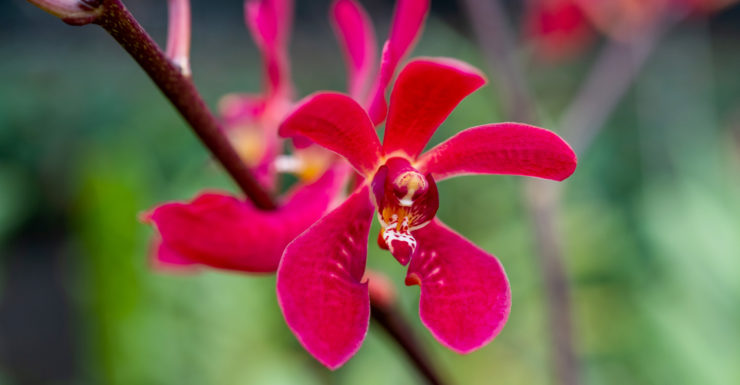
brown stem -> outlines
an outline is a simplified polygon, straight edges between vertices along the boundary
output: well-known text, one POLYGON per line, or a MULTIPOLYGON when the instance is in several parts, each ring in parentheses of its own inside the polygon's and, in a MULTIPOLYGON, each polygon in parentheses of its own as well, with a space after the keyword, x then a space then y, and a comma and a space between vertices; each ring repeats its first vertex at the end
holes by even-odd
POLYGON ((412 329, 398 311, 391 305, 387 305, 371 302, 371 313, 372 319, 386 331, 402 349, 412 363, 429 384, 436 385, 442 385, 443 383, 438 375, 433 368, 431 362, 426 354, 421 348, 413 333, 412 329))
MULTIPOLYGON (((535 228, 535 235, 548 310, 548 326, 551 338, 551 357, 557 385, 579 385, 579 366, 572 340, 572 310, 567 275, 565 269, 557 222, 559 197, 559 187, 556 183, 537 180, 528 180, 525 185, 528 194, 525 201, 535 228)), ((499 90, 501 99, 508 103, 506 118, 529 123, 536 123, 536 104, 530 93, 525 79, 515 58, 515 45, 511 28, 499 0, 464 0, 481 50, 485 53, 493 74, 500 84, 499 90)))
POLYGON ((258 207, 264 209, 274 209, 276 206, 270 195, 262 188, 221 131, 219 124, 202 99, 191 80, 182 74, 179 68, 169 60, 163 52, 119 0, 104 0, 101 6, 103 10, 94 22, 102 27, 134 58, 180 113, 203 143, 223 166, 247 196, 258 207))

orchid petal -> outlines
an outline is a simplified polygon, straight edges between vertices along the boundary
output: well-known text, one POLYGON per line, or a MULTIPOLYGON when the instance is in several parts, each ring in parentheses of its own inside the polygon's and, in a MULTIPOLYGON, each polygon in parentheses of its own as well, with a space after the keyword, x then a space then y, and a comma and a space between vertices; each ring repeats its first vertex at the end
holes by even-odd
POLYGON ((343 49, 346 58, 348 70, 348 92, 356 100, 361 100, 367 91, 368 83, 373 73, 376 56, 376 48, 375 31, 365 10, 354 0, 336 0, 332 6, 330 15, 335 32, 343 49))
POLYGON ((279 129, 279 135, 286 137, 302 135, 346 158, 360 173, 367 176, 374 172, 380 160, 382 150, 379 140, 365 111, 358 103, 348 96, 343 94, 330 92, 320 92, 306 97, 296 110, 285 119, 279 129))
POLYGON ((385 152, 389 154, 400 150, 413 159, 422 151, 436 129, 465 97, 482 86, 486 81, 481 72, 464 62, 446 58, 416 59, 406 65, 393 86, 383 145, 385 152))
POLYGON ((384 120, 387 112, 387 106, 385 98, 385 92, 399 63, 411 49, 420 33, 429 9, 429 0, 398 0, 390 32, 389 38, 384 45, 379 74, 369 96, 368 105, 369 114, 374 124, 378 125, 384 120))
POLYGON ((151 249, 151 258, 150 258, 153 268, 160 271, 169 272, 196 271, 198 263, 177 252, 163 242, 160 237, 155 236, 151 249))
POLYGON ((356 353, 365 337, 369 321, 369 296, 367 283, 362 282, 366 259, 369 230, 372 219, 373 209, 366 186, 347 199, 343 204, 320 220, 287 246, 279 267, 277 277, 277 291, 279 303, 287 323, 302 345, 319 361, 331 369, 336 369, 356 353))
POLYGON ((420 305, 420 317, 423 323, 442 344, 459 353, 468 353, 488 343, 500 332, 507 320, 511 304, 510 287, 505 273, 499 261, 444 225, 439 219, 413 233, 419 243, 418 250, 411 260, 406 279, 406 285, 418 284, 421 288, 420 305))
POLYGON ((245 20, 250 29, 255 42, 262 53, 265 71, 268 98, 277 95, 287 96, 292 90, 287 50, 288 40, 292 22, 293 4, 292 0, 245 0, 245 20))
POLYGON ((283 206, 273 211, 262 211, 254 207, 252 203, 227 195, 215 193, 202 194, 190 203, 168 203, 155 208, 147 218, 156 226, 164 243, 175 252, 191 261, 217 268, 260 273, 275 271, 285 246, 324 214, 343 184, 347 173, 333 168, 315 183, 297 188, 283 206))
POLYGON ((561 138, 548 130, 520 123, 497 123, 466 129, 422 155, 417 165, 422 173, 431 172, 437 181, 453 176, 464 174, 509 174, 531 176, 555 180, 563 180, 572 174, 576 168, 577 158, 570 146, 561 138))

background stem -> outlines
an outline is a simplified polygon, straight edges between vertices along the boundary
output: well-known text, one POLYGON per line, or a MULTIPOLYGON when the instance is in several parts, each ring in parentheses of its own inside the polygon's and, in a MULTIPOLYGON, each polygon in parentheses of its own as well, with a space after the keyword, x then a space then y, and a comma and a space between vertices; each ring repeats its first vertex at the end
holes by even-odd
MULTIPOLYGON (((568 279, 563 261, 563 253, 559 240, 557 210, 559 199, 559 187, 557 183, 532 179, 526 179, 525 184, 525 201, 533 226, 548 311, 547 323, 551 340, 551 349, 550 353, 555 377, 555 383, 563 385, 576 385, 580 383, 579 376, 580 371, 572 340, 573 321, 568 279)), ((496 0, 464 0, 478 43, 488 62, 492 76, 499 84, 498 88, 500 98, 505 105, 504 115, 506 119, 533 124, 537 124, 536 105, 528 87, 520 65, 515 58, 515 42, 512 30, 500 1, 496 0)))
POLYGON ((503 115, 508 119, 520 122, 529 123, 536 121, 536 107, 523 74, 520 70, 521 66, 515 59, 515 39, 511 27, 499 0, 463 0, 463 4, 469 18, 480 49, 489 67, 489 72, 497 85, 495 89, 499 92, 499 98, 504 107, 503 115))
MULTIPOLYGON (((683 17, 681 13, 670 14, 625 43, 610 41, 600 54, 581 87, 561 119, 560 128, 568 141, 579 154, 585 151, 635 79, 659 40, 667 30, 683 17)), ((548 309, 548 324, 552 342, 551 356, 557 384, 579 384, 579 365, 573 344, 573 332, 572 309, 560 231, 560 211, 562 187, 558 183, 535 179, 529 179, 525 181, 526 198, 525 202, 534 227, 536 244, 539 256, 548 309)), ((490 71, 499 84, 499 96, 506 107, 504 113, 507 119, 537 124, 536 105, 515 57, 515 46, 514 36, 500 1, 464 0, 471 21, 480 46, 490 66, 490 71)))
POLYGON ((163 52, 119 0, 105 0, 102 5, 102 12, 94 22, 102 27, 134 58, 180 113, 203 143, 218 160, 247 196, 260 209, 274 209, 276 206, 269 194, 262 188, 221 131, 219 124, 202 99, 191 80, 182 74, 180 68, 171 62, 163 52))
POLYGON ((379 325, 384 328, 390 337, 393 338, 422 376, 426 379, 429 384, 436 385, 442 385, 443 383, 438 375, 433 368, 431 361, 419 344, 413 333, 413 330, 397 310, 389 305, 385 306, 371 301, 371 315, 373 320, 379 325))

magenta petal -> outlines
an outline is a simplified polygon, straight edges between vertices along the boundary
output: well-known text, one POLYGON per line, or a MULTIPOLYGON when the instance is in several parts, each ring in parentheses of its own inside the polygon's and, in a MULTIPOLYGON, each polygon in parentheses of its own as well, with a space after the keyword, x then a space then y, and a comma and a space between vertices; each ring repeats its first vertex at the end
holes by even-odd
POLYGON ((382 152, 381 146, 378 138, 366 112, 355 100, 344 94, 329 92, 321 92, 306 96, 293 113, 286 118, 279 129, 279 135, 286 137, 302 135, 346 158, 360 173, 367 176, 373 173, 378 166, 382 152))
POLYGON ((331 369, 335 369, 343 364, 359 349, 368 329, 370 305, 367 283, 361 283, 365 267, 369 230, 374 209, 366 186, 347 199, 343 204, 323 218, 293 241, 286 249, 277 273, 277 291, 279 303, 287 323, 302 345, 319 361, 331 369))
POLYGON ((336 0, 332 6, 330 15, 334 29, 345 54, 348 70, 348 93, 358 101, 362 99, 367 91, 368 83, 373 73, 376 56, 376 47, 375 32, 366 11, 354 0, 336 0))
POLYGON ((384 45, 381 60, 380 71, 369 96, 368 109, 371 118, 374 124, 378 125, 385 119, 387 108, 385 97, 385 91, 392 78, 399 63, 410 50, 420 33, 429 8, 429 0, 398 0, 390 32, 389 38, 384 45))
POLYGON ((485 84, 486 80, 480 71, 463 62, 447 58, 428 58, 414 60, 404 67, 393 86, 383 145, 386 153, 391 154, 395 151, 404 151, 411 159, 415 159, 424 148, 436 129, 465 97, 485 84))
POLYGON ((570 146, 559 136, 545 129, 518 123, 497 123, 466 129, 422 155, 417 165, 422 172, 431 172, 436 180, 463 174, 509 174, 531 176, 556 180, 563 180, 572 174, 576 168, 577 158, 570 146))
POLYGON ((154 269, 166 272, 170 272, 197 271, 197 262, 195 262, 177 252, 167 245, 157 236, 156 236, 152 243, 151 253, 152 253, 150 260, 154 269))
POLYGON ((275 211, 260 211, 250 203, 228 195, 212 193, 202 194, 190 203, 168 203, 155 208, 148 217, 156 226, 164 243, 175 252, 191 261, 217 268, 260 273, 275 271, 286 245, 323 215, 338 192, 346 174, 335 169, 328 172, 314 183, 297 189, 286 203, 275 211))
POLYGON ((507 320, 511 304, 510 287, 505 273, 499 261, 493 256, 485 252, 435 219, 432 223, 414 232, 418 242, 418 248, 410 263, 406 280, 407 285, 417 284, 421 286, 420 307, 420 316, 423 323, 442 344, 459 353, 468 353, 487 344, 500 332, 507 320))
POLYGON ((262 53, 267 81, 267 95, 271 97, 276 94, 284 95, 291 92, 291 86, 287 48, 288 40, 292 22, 293 0, 245 0, 245 19, 255 41, 262 53))

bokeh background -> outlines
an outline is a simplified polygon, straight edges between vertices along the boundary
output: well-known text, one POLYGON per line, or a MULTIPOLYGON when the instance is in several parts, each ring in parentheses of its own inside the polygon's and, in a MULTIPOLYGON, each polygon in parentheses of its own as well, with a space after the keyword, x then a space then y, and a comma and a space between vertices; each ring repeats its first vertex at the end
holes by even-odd
MULTIPOLYGON (((22 0, 0 2, 0 384, 421 384, 421 379, 381 328, 372 326, 360 353, 333 374, 315 362, 301 347, 283 322, 274 294, 274 276, 257 277, 209 270, 199 274, 163 274, 152 271, 147 258, 153 231, 136 216, 162 201, 189 199, 203 188, 234 188, 167 101, 133 61, 102 30, 94 26, 70 27, 22 0)), ((740 384, 740 8, 736 5, 709 17, 684 20, 666 35, 590 147, 579 153, 579 170, 565 182, 558 224, 572 300, 573 338, 583 384, 740 384)), ((551 384, 553 373, 545 292, 531 219, 524 205, 523 177, 479 175, 440 183, 442 220, 502 260, 512 284, 513 309, 507 326, 496 340, 473 354, 460 357, 439 345, 417 319, 418 287, 403 287, 404 269, 371 242, 368 263, 396 281, 402 309, 441 371, 456 384, 551 384)), ((241 1, 217 1, 194 1, 192 64, 195 82, 212 107, 225 92, 260 90, 260 58, 243 24, 241 1)), ((329 1, 299 1, 291 49, 293 74, 300 96, 319 89, 344 90, 344 65, 327 18, 329 1)), ((559 131, 556 122, 604 43, 603 38, 568 60, 548 61, 537 55, 525 38, 517 51, 546 127, 559 131)), ((466 15, 458 3, 433 0, 432 12, 414 55, 453 56, 489 70, 474 40, 466 15)), ((464 101, 432 139, 434 144, 469 126, 504 120, 497 84, 493 82, 464 101)), ((166 1, 129 0, 125 3, 159 42, 165 42, 166 1)), ((393 1, 364 1, 383 41, 391 18, 393 1)), ((521 2, 506 2, 512 23, 521 32, 521 2)))

